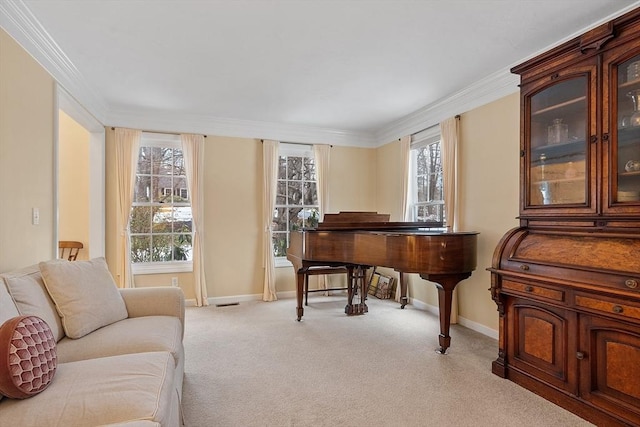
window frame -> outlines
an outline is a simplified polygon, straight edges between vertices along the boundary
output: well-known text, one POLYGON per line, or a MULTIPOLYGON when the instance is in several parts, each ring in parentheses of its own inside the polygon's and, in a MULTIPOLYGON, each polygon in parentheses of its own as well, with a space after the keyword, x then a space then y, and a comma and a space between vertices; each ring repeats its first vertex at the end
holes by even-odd
MULTIPOLYGON (((189 261, 153 261, 141 263, 137 263, 131 262, 132 275, 156 274, 180 273, 193 271, 193 260, 189 261)), ((169 134, 163 134, 147 132, 143 132, 140 140, 139 147, 147 147, 170 148, 182 150, 182 143, 179 135, 169 134)), ((134 206, 155 206, 151 203, 136 204, 138 202, 132 201, 132 210, 134 206)), ((137 161, 135 174, 138 175, 137 165, 137 161)), ((191 233, 193 243, 193 226, 191 233)), ((166 188, 162 188, 162 192, 165 192, 166 188)), ((176 208, 172 201, 171 206, 176 208)), ((189 207, 191 207, 191 202, 189 199, 189 207)), ((176 207, 182 207, 182 203, 176 207)))
MULTIPOLYGON (((442 141, 438 125, 412 135, 410 150, 409 185, 409 209, 410 221, 421 221, 417 219, 417 212, 419 207, 439 206, 441 211, 442 229, 446 231, 446 213, 444 197, 443 169, 442 158, 442 141), (439 144, 440 168, 437 178, 442 184, 441 194, 443 198, 422 202, 418 201, 418 184, 417 151, 434 144, 439 144)), ((425 187, 430 188, 429 183, 425 187)))
MULTIPOLYGON (((316 194, 317 192, 317 174, 313 145, 309 144, 286 142, 282 142, 279 144, 278 157, 278 164, 281 157, 304 157, 313 159, 314 163, 314 171, 315 181, 305 180, 303 178, 302 182, 316 182, 316 194)), ((292 266, 291 262, 284 256, 275 256, 274 252, 274 264, 276 268, 281 267, 288 267, 292 266)), ((277 204, 274 205, 274 214, 276 209, 293 207, 299 205, 277 204)), ((305 205, 304 203, 300 206, 304 209, 314 207, 319 211, 319 205, 305 205)), ((289 242, 290 229, 286 231, 287 241, 287 245, 289 242)), ((281 234, 285 232, 279 231, 272 231, 272 239, 275 233, 281 234)), ((276 176, 276 186, 279 180, 278 176, 276 176)))

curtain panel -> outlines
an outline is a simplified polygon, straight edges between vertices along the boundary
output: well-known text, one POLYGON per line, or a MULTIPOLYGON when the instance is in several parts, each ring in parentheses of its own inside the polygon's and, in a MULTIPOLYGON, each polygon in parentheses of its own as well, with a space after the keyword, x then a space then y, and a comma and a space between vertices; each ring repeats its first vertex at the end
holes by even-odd
MULTIPOLYGON (((402 198, 401 213, 403 221, 411 221, 411 212, 409 208, 411 200, 410 190, 411 188, 410 181, 412 177, 410 173, 411 151, 411 135, 402 137, 399 141, 400 159, 400 168, 402 180, 401 183, 401 190, 402 198)), ((396 302, 401 302, 401 287, 400 283, 408 279, 404 273, 399 273, 399 278, 400 282, 396 287, 395 298, 396 302)))
POLYGON ((124 288, 134 287, 131 264, 130 217, 139 151, 139 146, 142 132, 139 130, 115 128, 115 154, 117 185, 117 226, 120 231, 117 241, 116 259, 116 271, 118 286, 124 288))
POLYGON ((180 134, 184 158, 189 197, 191 202, 193 235, 192 246, 192 255, 194 286, 196 306, 200 307, 209 305, 207 295, 207 288, 204 265, 204 224, 205 220, 204 209, 204 154, 205 144, 204 135, 180 134))
MULTIPOLYGON (((319 211, 319 222, 323 221, 323 217, 328 207, 329 188, 328 183, 329 168, 330 150, 330 146, 325 144, 315 144, 313 147, 314 158, 316 174, 317 192, 319 211)), ((327 275, 318 275, 317 278, 319 288, 328 288, 329 286, 327 275)))
MULTIPOLYGON (((440 123, 443 174, 444 202, 446 217, 447 231, 457 231, 458 227, 458 206, 457 202, 458 192, 458 169, 459 123, 459 115, 445 120, 440 123)), ((457 289, 455 289, 452 296, 451 323, 453 324, 457 323, 458 312, 457 289)))
POLYGON ((263 297, 263 301, 273 301, 277 300, 275 281, 276 281, 275 272, 273 249, 272 227, 277 187, 278 160, 279 142, 271 140, 263 140, 263 210, 262 214, 263 226, 263 262, 265 271, 264 276, 263 297))
POLYGON ((459 116, 446 119, 440 124, 443 173, 444 201, 446 215, 447 231, 456 231, 458 215, 457 208, 457 190, 458 182, 457 178, 458 170, 457 158, 458 154, 459 136, 459 116))

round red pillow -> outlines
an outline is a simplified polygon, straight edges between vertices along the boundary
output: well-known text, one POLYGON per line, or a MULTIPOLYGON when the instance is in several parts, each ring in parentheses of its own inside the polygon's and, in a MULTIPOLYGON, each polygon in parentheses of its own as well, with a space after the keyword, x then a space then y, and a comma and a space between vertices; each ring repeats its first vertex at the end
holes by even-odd
POLYGON ((0 328, 0 394, 10 398, 23 399, 37 394, 44 390, 51 383, 57 367, 56 341, 48 324, 38 316, 20 316, 7 320, 0 328))

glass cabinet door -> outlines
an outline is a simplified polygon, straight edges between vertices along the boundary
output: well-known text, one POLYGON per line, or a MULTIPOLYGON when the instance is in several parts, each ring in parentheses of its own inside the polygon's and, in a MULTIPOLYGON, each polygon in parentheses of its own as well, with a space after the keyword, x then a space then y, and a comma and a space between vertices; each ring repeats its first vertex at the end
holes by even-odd
MULTIPOLYGON (((610 60, 604 62, 611 70, 610 83, 604 87, 610 90, 610 111, 611 119, 609 123, 611 136, 609 146, 605 153, 606 159, 604 166, 608 168, 609 184, 605 189, 608 193, 606 210, 613 210, 624 211, 630 209, 637 210, 637 206, 640 201, 640 53, 616 64, 615 50, 610 60)), ((629 51, 619 51, 628 58, 629 51)))
POLYGON ((531 96, 527 97, 528 127, 527 149, 529 155, 525 156, 526 168, 527 195, 524 208, 540 209, 549 206, 581 205, 585 208, 590 202, 589 198, 590 156, 589 151, 590 127, 594 121, 589 112, 591 89, 594 74, 590 71, 582 74, 575 74, 571 77, 557 77, 553 80, 546 80, 540 87, 532 88, 531 96))

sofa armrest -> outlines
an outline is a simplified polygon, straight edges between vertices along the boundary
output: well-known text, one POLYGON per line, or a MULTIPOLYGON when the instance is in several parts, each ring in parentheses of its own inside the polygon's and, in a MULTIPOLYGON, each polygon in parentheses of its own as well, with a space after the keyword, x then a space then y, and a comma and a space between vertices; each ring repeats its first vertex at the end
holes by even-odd
POLYGON ((179 317, 184 331, 185 304, 185 300, 183 292, 180 288, 172 287, 149 287, 145 288, 120 288, 119 290, 125 303, 129 318, 146 316, 161 315, 179 317))

